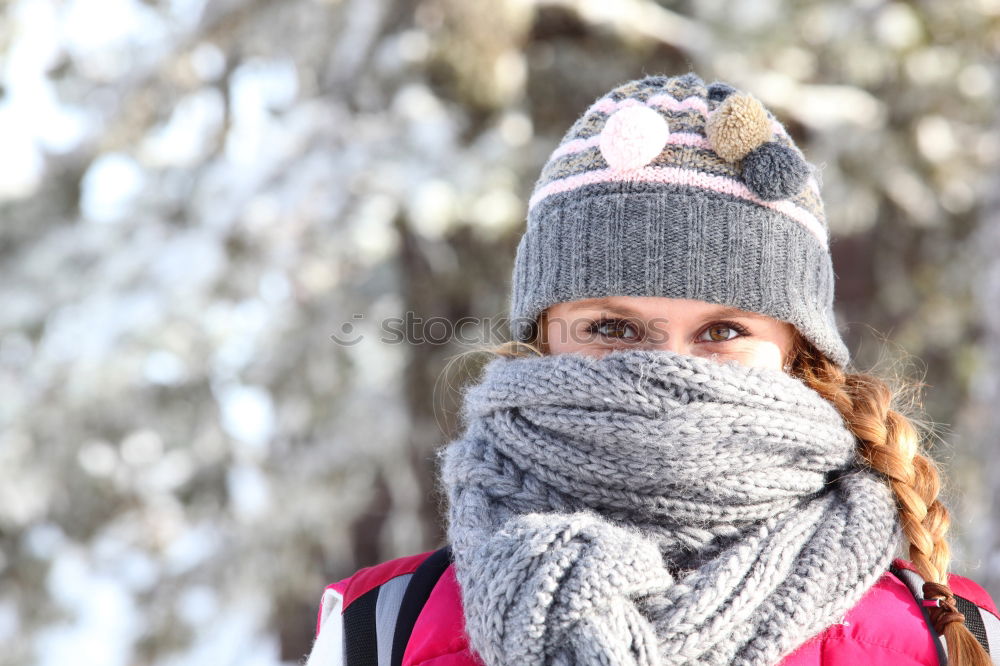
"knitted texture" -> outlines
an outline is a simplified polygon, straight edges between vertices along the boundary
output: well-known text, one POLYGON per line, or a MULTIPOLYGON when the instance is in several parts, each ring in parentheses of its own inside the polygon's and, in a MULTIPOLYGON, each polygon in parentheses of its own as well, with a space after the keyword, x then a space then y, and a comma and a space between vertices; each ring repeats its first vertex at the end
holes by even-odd
POLYGON ((510 298, 510 326, 513 339, 528 341, 535 335, 538 315, 555 303, 612 295, 688 298, 737 307, 790 322, 833 361, 844 366, 850 357, 837 329, 833 311, 834 280, 825 216, 815 173, 780 123, 758 101, 721 82, 707 86, 694 73, 678 77, 653 76, 621 85, 595 101, 568 131, 543 168, 530 199, 526 231, 517 248, 510 298))
POLYGON ((886 484, 855 457, 855 440, 834 407, 798 380, 777 371, 727 364, 661 351, 625 349, 596 358, 576 354, 492 360, 479 383, 466 390, 462 410, 466 431, 442 451, 442 479, 449 503, 449 531, 471 644, 488 666, 558 664, 774 664, 812 636, 841 619, 888 568, 900 538, 895 502, 886 484))

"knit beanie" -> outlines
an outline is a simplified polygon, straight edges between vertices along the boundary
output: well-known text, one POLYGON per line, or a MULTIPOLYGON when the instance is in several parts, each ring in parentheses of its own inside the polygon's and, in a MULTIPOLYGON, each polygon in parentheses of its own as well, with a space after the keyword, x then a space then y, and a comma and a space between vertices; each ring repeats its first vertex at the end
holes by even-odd
POLYGON ((807 162, 782 125, 757 99, 720 81, 707 85, 694 73, 675 77, 651 76, 619 86, 595 101, 567 132, 542 169, 529 202, 527 228, 518 245, 512 278, 510 329, 514 340, 529 341, 537 335, 537 316, 555 303, 609 296, 652 296, 695 299, 762 314, 790 323, 833 362, 845 366, 850 356, 837 330, 833 311, 834 275, 828 245, 828 231, 814 167, 807 162))

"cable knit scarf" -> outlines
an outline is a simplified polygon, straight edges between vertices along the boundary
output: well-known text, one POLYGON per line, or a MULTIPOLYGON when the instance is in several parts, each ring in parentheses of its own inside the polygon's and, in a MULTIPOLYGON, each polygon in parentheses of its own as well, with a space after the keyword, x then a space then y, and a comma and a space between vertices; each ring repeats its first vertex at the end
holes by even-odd
POLYGON ((449 502, 449 531, 471 644, 487 665, 775 664, 809 638, 842 618, 888 567, 898 545, 899 529, 894 500, 886 483, 856 459, 854 438, 833 406, 800 381, 785 374, 658 351, 628 349, 597 358, 571 354, 490 361, 480 382, 467 389, 463 405, 464 434, 443 450, 442 480, 449 502))

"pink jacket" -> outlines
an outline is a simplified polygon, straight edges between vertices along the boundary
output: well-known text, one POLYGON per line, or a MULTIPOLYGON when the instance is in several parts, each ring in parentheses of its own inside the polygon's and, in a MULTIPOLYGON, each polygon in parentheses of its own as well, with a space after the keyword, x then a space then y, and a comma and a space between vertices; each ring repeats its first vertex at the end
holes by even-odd
MULTIPOLYGON (((930 666, 938 664, 935 644, 920 609, 906 586, 892 574, 887 572, 841 622, 833 625, 786 657, 780 666, 930 666)), ((403 666, 482 666, 482 662, 471 649, 465 632, 459 589, 453 566, 449 566, 433 589, 415 624, 403 657, 403 666)), ((430 552, 391 561, 365 569, 325 588, 317 625, 317 638, 306 666, 342 666, 344 651, 342 614, 351 604, 376 587, 413 573, 430 552)), ((967 578, 951 575, 950 584, 954 592, 999 618, 996 606, 984 589, 967 578)), ((897 567, 913 569, 908 562, 896 560, 897 567)))

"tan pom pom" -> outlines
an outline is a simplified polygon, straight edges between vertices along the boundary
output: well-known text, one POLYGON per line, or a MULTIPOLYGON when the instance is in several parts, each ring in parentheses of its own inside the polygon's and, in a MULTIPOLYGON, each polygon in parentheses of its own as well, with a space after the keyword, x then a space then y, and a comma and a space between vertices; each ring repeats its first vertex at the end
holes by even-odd
POLYGON ((744 94, 735 94, 727 97, 717 110, 710 115, 706 127, 707 137, 715 152, 726 161, 733 162, 739 161, 757 147, 770 140, 772 133, 771 124, 766 111, 761 103, 752 96, 744 94))

